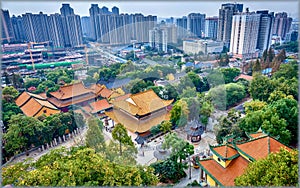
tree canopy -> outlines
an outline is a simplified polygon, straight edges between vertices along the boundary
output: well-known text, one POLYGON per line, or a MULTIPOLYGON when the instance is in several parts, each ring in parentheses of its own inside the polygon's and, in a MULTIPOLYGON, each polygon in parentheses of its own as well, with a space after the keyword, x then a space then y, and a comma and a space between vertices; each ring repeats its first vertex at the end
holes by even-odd
POLYGON ((110 162, 94 151, 93 149, 84 147, 74 147, 69 151, 64 148, 55 149, 44 155, 35 162, 27 163, 20 163, 3 168, 3 181, 4 185, 8 184, 12 184, 19 186, 153 186, 158 183, 158 179, 154 174, 154 168, 143 166, 130 166, 119 163, 118 164, 110 162))
POLYGON ((238 177, 234 180, 236 186, 281 186, 283 187, 292 186, 299 187, 298 176, 298 151, 296 150, 289 151, 285 149, 281 149, 279 153, 271 153, 267 158, 252 162, 248 166, 244 174, 238 177))

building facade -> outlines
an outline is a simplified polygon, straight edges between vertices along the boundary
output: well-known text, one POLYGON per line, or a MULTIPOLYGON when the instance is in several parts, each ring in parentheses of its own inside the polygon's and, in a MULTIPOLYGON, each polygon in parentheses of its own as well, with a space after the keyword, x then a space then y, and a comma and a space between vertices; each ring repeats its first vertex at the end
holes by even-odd
POLYGON ((276 13, 275 15, 273 27, 273 35, 275 35, 280 36, 282 40, 284 40, 286 36, 286 35, 290 30, 292 22, 292 18, 287 16, 287 13, 285 12, 281 12, 283 13, 276 13))
POLYGON ((269 48, 271 44, 272 31, 272 27, 274 22, 274 14, 273 12, 269 13, 266 9, 266 11, 258 11, 255 13, 260 14, 260 21, 259 28, 257 45, 257 49, 264 50, 269 48))
POLYGON ((217 39, 218 25, 218 17, 209 17, 205 19, 205 37, 213 39, 217 39))
POLYGON ((1 9, 1 23, 2 37, 2 41, 3 43, 7 43, 11 42, 15 40, 14 31, 12 25, 11 19, 8 10, 5 10, 1 9))
POLYGON ((232 29, 230 47, 229 51, 234 55, 238 55, 242 57, 243 58, 251 58, 255 56, 258 38, 258 34, 260 21, 260 14, 245 12, 246 13, 241 13, 237 15, 234 15, 232 21, 232 29))
POLYGON ((191 37, 200 37, 198 38, 204 37, 205 27, 205 14, 196 13, 192 13, 188 15, 187 26, 188 24, 188 30, 191 37))
POLYGON ((188 17, 184 16, 181 18, 176 19, 177 31, 177 38, 180 39, 186 38, 188 36, 187 27, 187 18, 188 17))
POLYGON ((149 41, 150 47, 155 48, 159 51, 167 52, 167 47, 168 41, 167 43, 168 35, 168 34, 166 30, 158 28, 154 28, 154 29, 149 31, 149 41))
POLYGON ((13 29, 15 36, 15 40, 19 42, 21 42, 25 41, 25 36, 23 22, 23 18, 21 16, 17 16, 17 18, 14 14, 11 19, 13 29))
POLYGON ((231 37, 232 19, 233 15, 237 14, 238 12, 242 12, 243 10, 243 4, 236 4, 226 3, 228 4, 223 4, 221 5, 221 9, 219 9, 218 31, 217 38, 220 42, 221 41, 225 42, 227 46, 229 46, 231 37))
POLYGON ((224 42, 219 41, 207 40, 186 40, 184 41, 183 42, 183 51, 188 54, 197 54, 201 52, 204 54, 218 53, 222 52, 224 46, 224 42))

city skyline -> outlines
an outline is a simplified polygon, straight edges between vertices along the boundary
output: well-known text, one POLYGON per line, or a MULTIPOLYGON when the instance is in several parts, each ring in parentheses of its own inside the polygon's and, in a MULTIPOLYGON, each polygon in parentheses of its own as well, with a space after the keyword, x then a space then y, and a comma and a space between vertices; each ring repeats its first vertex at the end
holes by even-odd
MULTIPOLYGON (((180 1, 170 2, 157 2, 143 1, 135 2, 137 1, 117 2, 112 1, 110 2, 105 1, 100 3, 99 2, 91 1, 84 2, 80 1, 67 1, 45 2, 39 1, 33 2, 36 4, 20 1, 2 1, 2 9, 6 9, 9 10, 11 16, 24 14, 27 12, 37 13, 42 12, 45 14, 51 14, 58 13, 63 3, 68 3, 74 9, 74 13, 83 16, 89 16, 89 9, 91 6, 91 4, 98 4, 99 7, 106 6, 111 10, 112 7, 116 6, 120 9, 120 13, 141 13, 145 15, 154 15, 160 18, 164 18, 173 17, 177 18, 179 17, 186 16, 190 13, 199 13, 206 14, 207 17, 212 16, 218 16, 218 11, 222 3, 234 3, 234 1, 216 1, 212 2, 204 1, 192 1, 184 2, 180 1)), ((283 2, 279 1, 262 1, 256 2, 240 1, 235 2, 244 4, 244 12, 247 7, 251 11, 263 10, 267 10, 275 12, 287 12, 289 17, 290 16, 294 18, 299 18, 298 11, 298 1, 287 1, 283 2)))

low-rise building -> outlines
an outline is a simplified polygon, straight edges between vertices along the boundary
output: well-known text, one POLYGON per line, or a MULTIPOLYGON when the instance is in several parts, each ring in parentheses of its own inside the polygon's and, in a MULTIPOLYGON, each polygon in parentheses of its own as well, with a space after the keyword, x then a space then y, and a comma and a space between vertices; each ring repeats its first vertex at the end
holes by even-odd
POLYGON ((25 91, 19 95, 15 102, 16 102, 17 106, 19 106, 22 111, 26 116, 33 117, 38 117, 42 115, 49 116, 55 114, 60 113, 60 110, 55 107, 55 106, 48 102, 46 98, 39 95, 33 94, 25 91))
POLYGON ((196 40, 187 40, 183 41, 183 51, 188 54, 197 54, 200 52, 204 53, 202 54, 220 53, 222 52, 224 44, 224 42, 220 42, 211 40, 200 40, 194 39, 196 40))

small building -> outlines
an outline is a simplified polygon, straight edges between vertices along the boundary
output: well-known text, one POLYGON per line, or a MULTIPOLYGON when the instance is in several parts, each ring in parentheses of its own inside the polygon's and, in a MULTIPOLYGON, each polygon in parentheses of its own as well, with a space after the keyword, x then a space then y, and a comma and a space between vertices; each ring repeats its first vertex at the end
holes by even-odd
POLYGON ((194 119, 195 120, 190 121, 185 128, 185 130, 187 134, 187 140, 189 140, 193 143, 198 142, 201 140, 201 136, 204 132, 204 128, 199 121, 194 119))
POLYGON ((248 134, 250 140, 245 142, 241 143, 228 142, 220 145, 214 146, 210 146, 210 150, 213 154, 213 156, 209 158, 203 159, 199 161, 199 165, 201 169, 200 178, 202 180, 204 179, 211 186, 234 186, 234 179, 239 176, 242 175, 249 164, 250 163, 257 160, 266 158, 270 153, 279 152, 280 148, 284 148, 290 151, 291 149, 278 141, 274 138, 267 135, 263 131, 259 130, 258 132, 254 133, 248 134))
POLYGON ((169 111, 167 107, 170 106, 173 100, 163 100, 157 96, 153 90, 149 90, 135 94, 130 95, 128 98, 121 100, 117 100, 113 101, 113 106, 114 104, 113 110, 109 112, 104 113, 111 118, 115 123, 120 123, 124 125, 127 129, 133 133, 139 133, 139 134, 143 133, 147 134, 152 127, 157 125, 161 123, 161 122, 165 120, 169 120, 170 116, 169 111))
POLYGON ((22 111, 26 116, 33 117, 38 117, 42 115, 49 116, 53 114, 61 113, 60 112, 60 110, 46 100, 47 99, 39 95, 34 94, 24 91, 24 92, 20 94, 16 101, 15 101, 17 106, 19 106, 22 111))

